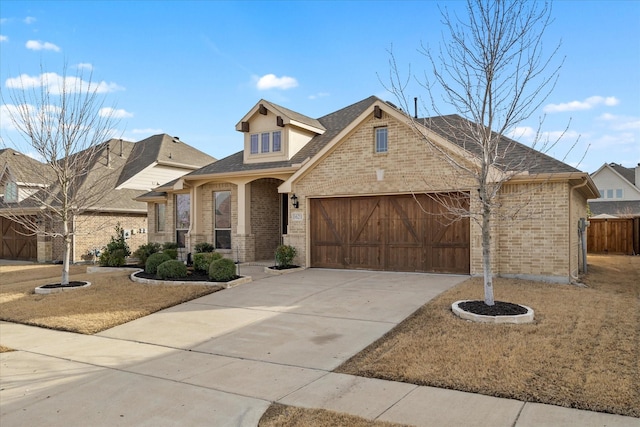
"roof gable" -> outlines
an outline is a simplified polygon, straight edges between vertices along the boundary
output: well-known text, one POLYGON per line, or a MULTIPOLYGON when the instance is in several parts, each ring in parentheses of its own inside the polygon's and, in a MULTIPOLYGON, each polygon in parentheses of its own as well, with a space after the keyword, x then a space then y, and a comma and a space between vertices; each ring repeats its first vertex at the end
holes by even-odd
POLYGON ((290 125, 311 131, 317 134, 321 134, 326 130, 322 124, 317 120, 262 99, 236 124, 236 130, 241 131, 248 131, 242 124, 248 124, 256 114, 266 114, 267 111, 270 111, 280 119, 283 125, 290 125))

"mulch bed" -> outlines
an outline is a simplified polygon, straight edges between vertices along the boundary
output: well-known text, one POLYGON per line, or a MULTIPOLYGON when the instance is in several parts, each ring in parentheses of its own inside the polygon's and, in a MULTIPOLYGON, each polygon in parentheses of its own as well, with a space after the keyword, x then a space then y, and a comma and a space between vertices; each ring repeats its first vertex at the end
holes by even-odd
POLYGON ((84 286, 88 283, 84 281, 70 281, 68 285, 63 285, 60 283, 42 285, 40 288, 48 289, 67 288, 80 287, 84 286))
POLYGON ((462 310, 478 315, 495 316, 512 316, 526 314, 528 310, 524 307, 517 304, 499 301, 495 301, 495 305, 491 306, 486 305, 484 301, 474 300, 476 301, 471 301, 463 302, 458 305, 462 310))
MULTIPOLYGON (((175 279, 168 279, 165 281, 182 281, 187 282, 191 281, 204 282, 213 282, 209 278, 208 274, 203 272, 198 272, 194 271, 189 273, 186 277, 175 279)), ((155 280, 164 280, 153 274, 147 273, 143 271, 134 274, 136 277, 155 280)), ((242 276, 235 276, 228 281, 236 280, 242 276)))
POLYGON ((301 266, 295 265, 288 265, 286 266, 272 266, 268 267, 269 269, 278 270, 283 270, 299 268, 301 266))

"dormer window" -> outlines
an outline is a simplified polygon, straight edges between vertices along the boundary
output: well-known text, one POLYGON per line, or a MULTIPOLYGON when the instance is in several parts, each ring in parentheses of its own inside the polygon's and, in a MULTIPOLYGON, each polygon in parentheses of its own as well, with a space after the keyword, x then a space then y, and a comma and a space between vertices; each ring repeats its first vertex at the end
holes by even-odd
POLYGON ((250 144, 250 153, 252 154, 256 154, 259 152, 258 149, 258 134, 253 134, 251 135, 250 144))
POLYGON ((18 202, 18 191, 17 184, 11 181, 6 184, 4 197, 6 202, 18 202))
POLYGON ((273 132, 265 132, 258 134, 250 134, 250 154, 254 154, 276 152, 282 152, 282 131, 275 131, 273 132))

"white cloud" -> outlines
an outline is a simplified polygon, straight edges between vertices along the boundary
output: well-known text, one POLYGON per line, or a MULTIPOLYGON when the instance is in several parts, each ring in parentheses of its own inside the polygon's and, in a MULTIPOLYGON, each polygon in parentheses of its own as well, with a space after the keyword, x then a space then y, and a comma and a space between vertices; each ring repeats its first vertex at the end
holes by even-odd
POLYGON ((278 77, 273 74, 267 74, 263 76, 258 78, 257 81, 256 86, 258 90, 262 90, 277 89, 285 90, 293 88, 298 86, 298 82, 295 78, 287 76, 278 77))
POLYGON ((37 21, 35 17, 28 16, 22 21, 27 24, 31 24, 37 21))
POLYGON ((0 42, 7 42, 9 40, 7 36, 1 35, 0 36, 0 42))
POLYGON ((98 93, 106 93, 124 89, 115 83, 108 83, 104 81, 98 82, 87 82, 75 76, 68 76, 64 77, 55 73, 44 73, 38 76, 32 76, 25 74, 12 78, 8 78, 5 82, 5 86, 8 88, 25 90, 36 87, 45 87, 51 95, 60 95, 65 91, 69 93, 85 92, 89 90, 94 90, 98 93))
POLYGON ((104 107, 99 110, 99 115, 102 117, 109 117, 118 119, 125 118, 129 118, 133 117, 133 114, 123 109, 116 109, 109 107, 104 107))
POLYGON ((549 104, 544 107, 543 111, 547 113, 551 113, 573 111, 578 111, 591 109, 596 106, 603 104, 606 106, 614 106, 620 103, 619 102, 618 98, 612 97, 592 96, 582 101, 574 101, 558 104, 549 104))
POLYGON ((89 70, 89 71, 93 70, 93 68, 92 64, 88 63, 81 63, 77 64, 77 66, 78 69, 89 70))
POLYGON ((515 127, 507 136, 512 139, 519 141, 525 140, 528 141, 532 140, 535 136, 536 132, 532 127, 528 126, 524 126, 520 127, 515 127))
POLYGON ((41 50, 51 50, 57 52, 61 50, 58 46, 52 43, 48 42, 42 42, 38 40, 28 40, 25 45, 27 49, 38 51, 41 50))
POLYGON ((319 92, 319 93, 311 95, 308 96, 308 99, 313 100, 324 97, 330 96, 330 94, 326 92, 319 92))

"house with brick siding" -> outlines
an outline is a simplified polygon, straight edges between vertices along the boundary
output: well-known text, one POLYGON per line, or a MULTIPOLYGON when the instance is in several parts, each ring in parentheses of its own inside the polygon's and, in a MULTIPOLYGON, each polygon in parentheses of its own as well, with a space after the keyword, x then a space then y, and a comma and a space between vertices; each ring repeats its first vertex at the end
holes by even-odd
MULTIPOLYGON (((472 274, 482 274, 482 252, 479 226, 468 218, 453 218, 443 206, 452 202, 467 210, 477 207, 477 191, 472 181, 442 179, 455 173, 452 164, 436 154, 425 138, 458 159, 460 164, 474 164, 477 155, 462 130, 474 124, 457 115, 414 120, 391 104, 373 96, 316 119, 262 99, 235 124, 243 139, 243 150, 165 184, 135 199, 148 203, 149 241, 177 241, 189 252, 199 242, 209 242, 228 257, 241 262, 273 262, 275 249, 280 243, 297 247, 296 264, 313 267, 472 274)), ((530 159, 527 169, 510 174, 500 193, 501 209, 531 209, 525 220, 508 222, 497 212, 494 224, 492 265, 496 274, 566 283, 579 273, 578 223, 586 216, 587 200, 598 195, 589 175, 506 137, 500 146, 514 159, 530 159)), ((496 169, 490 172, 498 177, 511 171, 496 169)))
MULTIPOLYGON (((82 207, 82 212, 74 217, 75 230, 72 237, 71 263, 91 259, 89 253, 102 248, 108 243, 118 223, 123 228, 132 252, 147 241, 147 205, 134 199, 162 183, 198 169, 216 159, 184 143, 175 137, 160 133, 135 143, 119 139, 112 139, 101 144, 96 148, 81 184, 81 191, 88 195, 97 189, 107 191, 88 205, 82 207), (102 181, 98 186, 96 180, 102 181)), ((52 262, 62 260, 64 245, 61 237, 50 237, 61 225, 43 207, 41 201, 48 188, 55 188, 55 181, 50 167, 12 149, 0 150, 0 229, 2 240, 0 247, 0 259, 13 259, 52 262), (16 221, 17 217, 26 217, 43 229, 43 233, 34 233, 16 221)), ((71 156, 83 156, 82 151, 71 156)))

